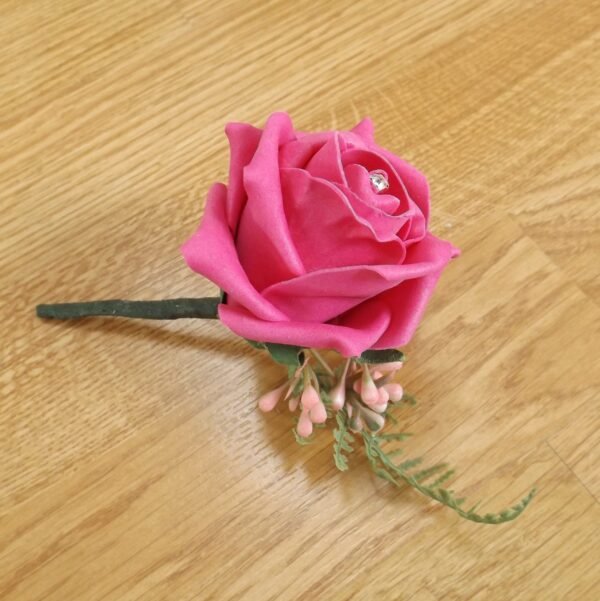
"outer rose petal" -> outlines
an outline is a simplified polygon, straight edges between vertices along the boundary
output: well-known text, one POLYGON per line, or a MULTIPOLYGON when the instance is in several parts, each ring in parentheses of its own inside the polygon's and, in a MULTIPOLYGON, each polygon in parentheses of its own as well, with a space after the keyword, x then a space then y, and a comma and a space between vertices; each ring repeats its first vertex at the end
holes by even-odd
POLYGON ((252 287, 239 261, 231 232, 227 223, 227 188, 222 184, 214 184, 209 191, 204 215, 197 231, 181 248, 184 258, 191 269, 203 275, 214 282, 257 316, 267 320, 287 319, 287 317, 266 300, 252 287))
POLYGON ((284 113, 274 113, 268 119, 257 149, 250 163, 244 170, 244 185, 248 199, 237 230, 236 245, 241 263, 249 279, 257 290, 261 290, 272 283, 302 274, 305 270, 289 232, 282 201, 279 167, 279 147, 294 137, 293 127, 289 116, 284 113))
MULTIPOLYGON (((387 331, 372 348, 379 349, 396 348, 405 344, 411 339, 419 323, 440 276, 447 262, 459 254, 458 250, 449 243, 429 234, 423 242, 429 241, 428 248, 416 249, 426 254, 432 253, 445 255, 445 263, 426 277, 408 280, 376 297, 376 301, 385 303, 390 309, 391 321, 387 331)), ((424 244, 420 243, 411 247, 411 250, 424 244)))
MULTIPOLYGON (((296 278, 275 284, 262 292, 266 299, 292 319, 303 321, 323 322, 331 320, 365 301, 378 295, 407 281, 424 279, 441 272, 451 258, 451 246, 431 236, 416 245, 422 247, 416 253, 410 250, 405 263, 397 265, 365 265, 326 269, 305 274, 296 278)), ((392 314, 404 311, 404 302, 395 305, 391 310, 392 314)))
MULTIPOLYGON (((412 337, 421 319, 425 309, 440 276, 441 270, 424 278, 406 281, 392 289, 378 296, 377 300, 388 305, 390 310, 401 305, 404 311, 395 311, 387 331, 372 347, 374 350, 380 349, 397 348, 408 343, 412 337)), ((341 323, 345 322, 342 318, 341 323)))
POLYGON ((230 155, 229 178, 227 205, 227 218, 229 226, 232 232, 236 232, 241 212, 246 202, 246 194, 243 184, 243 170, 250 162, 258 146, 262 131, 248 124, 231 122, 226 126, 225 130, 230 146, 230 155))
POLYGON ((372 120, 368 117, 366 117, 357 124, 357 125, 350 131, 358 136, 369 146, 374 144, 374 126, 372 120))
POLYGON ((369 307, 361 306, 345 314, 344 325, 325 323, 312 323, 292 321, 268 322, 261 320, 242 308, 219 304, 219 316, 222 322, 236 334, 249 339, 316 348, 336 350, 346 357, 359 355, 365 350, 372 347, 382 336, 390 323, 390 315, 388 306, 373 301, 369 307))

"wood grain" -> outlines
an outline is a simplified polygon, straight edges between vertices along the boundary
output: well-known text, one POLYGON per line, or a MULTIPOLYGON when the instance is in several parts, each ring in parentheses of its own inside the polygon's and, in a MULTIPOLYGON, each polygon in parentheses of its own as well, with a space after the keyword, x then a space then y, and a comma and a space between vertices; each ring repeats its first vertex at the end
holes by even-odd
POLYGON ((0 382, 0 597, 4 600, 343 600, 594 601, 600 597, 599 358, 600 310, 599 125, 600 5, 593 1, 326 2, 60 1, 6 0, 0 4, 0 207, 0 315, 3 325, 0 382), (287 109, 300 129, 347 128, 367 114, 377 123, 377 139, 427 172, 433 192, 433 228, 464 250, 447 271, 412 343, 402 381, 421 401, 404 415, 405 428, 415 432, 410 450, 460 467, 454 487, 495 510, 520 498, 535 482, 541 492, 519 521, 495 528, 466 523, 447 511, 372 478, 363 459, 353 457, 353 470, 342 475, 334 468, 327 434, 310 447, 297 447, 285 412, 264 418, 255 411, 255 398, 281 378, 280 370, 217 323, 138 323, 122 320, 55 324, 34 319, 35 303, 94 298, 150 298, 213 295, 215 287, 187 270, 177 249, 199 220, 208 185, 227 176, 227 147, 222 125, 233 119, 261 124, 272 110, 287 109))

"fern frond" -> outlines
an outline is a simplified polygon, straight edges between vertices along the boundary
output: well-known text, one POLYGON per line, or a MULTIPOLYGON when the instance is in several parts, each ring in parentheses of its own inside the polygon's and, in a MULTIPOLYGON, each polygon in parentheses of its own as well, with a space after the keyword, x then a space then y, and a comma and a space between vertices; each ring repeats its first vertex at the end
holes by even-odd
MULTIPOLYGON (((415 473, 413 473, 413 477, 420 482, 424 481, 448 467, 447 463, 439 463, 427 468, 426 468, 415 473)), ((388 452, 388 457, 392 454, 388 452)))
POLYGON ((401 402, 406 403, 411 406, 415 406, 417 404, 417 400, 413 395, 406 392, 405 391, 402 397, 401 402))
POLYGON ((388 457, 394 457, 400 455, 404 453, 404 450, 401 448, 397 448, 387 452, 388 457))
POLYGON ((394 416, 392 412, 389 411, 389 408, 383 415, 386 421, 387 424, 388 420, 392 425, 396 425, 399 423, 398 419, 394 416))
POLYGON ((378 435, 378 439, 386 441, 403 441, 407 439, 413 435, 411 433, 401 432, 396 433, 387 433, 378 435))
POLYGON ((421 482, 426 478, 423 474, 433 475, 443 469, 442 465, 422 470, 414 475, 410 473, 405 466, 415 467, 415 460, 409 460, 399 465, 395 464, 388 453, 383 450, 380 445, 380 437, 364 431, 362 434, 368 459, 372 468, 377 475, 398 486, 402 480, 422 494, 452 509, 460 516, 471 521, 490 524, 499 524, 515 519, 522 513, 532 500, 536 492, 535 488, 517 504, 510 508, 495 514, 491 513, 480 515, 475 512, 476 506, 467 512, 460 507, 464 499, 455 497, 454 492, 440 487, 440 484, 446 480, 453 474, 453 470, 447 470, 432 484, 428 486, 421 482), (435 467, 435 472, 430 471, 435 467))
POLYGON ((406 460, 402 463, 396 466, 399 471, 405 472, 421 464, 423 460, 420 456, 415 458, 406 460))
POLYGON ((432 488, 439 488, 440 486, 454 475, 455 471, 454 469, 449 469, 440 476, 432 483, 429 486, 432 488))
POLYGON ((351 445, 354 441, 354 438, 348 430, 348 420, 346 412, 342 409, 336 413, 337 428, 335 428, 333 432, 334 438, 334 450, 333 454, 336 467, 341 471, 345 471, 349 469, 347 458, 344 453, 350 453, 354 451, 351 445))

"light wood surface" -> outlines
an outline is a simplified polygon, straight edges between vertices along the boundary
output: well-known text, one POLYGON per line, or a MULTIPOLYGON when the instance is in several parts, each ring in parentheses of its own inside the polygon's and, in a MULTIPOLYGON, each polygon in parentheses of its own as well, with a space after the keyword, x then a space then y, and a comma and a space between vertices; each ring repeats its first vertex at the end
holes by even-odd
POLYGON ((600 5, 593 1, 257 2, 6 0, 0 4, 0 256, 2 341, 0 383, 0 597, 3 601, 210 600, 594 601, 600 598, 599 340, 600 324, 600 149, 600 5), (377 141, 417 164, 428 176, 433 190, 433 230, 462 248, 464 254, 447 269, 409 352, 401 381, 421 402, 404 415, 404 428, 416 432, 408 447, 433 461, 445 458, 459 468, 453 488, 495 510, 515 501, 536 483, 540 494, 519 521, 496 527, 464 522, 449 511, 373 478, 361 457, 342 475, 333 466, 329 432, 308 448, 295 445, 286 412, 263 417, 255 408, 256 397, 279 381, 281 371, 218 323, 136 323, 122 319, 50 324, 34 318, 35 303, 96 298, 154 298, 213 294, 216 287, 186 269, 177 249, 198 223, 209 184, 226 178, 228 159, 223 125, 231 119, 260 124, 276 108, 290 111, 299 129, 349 128, 367 114, 375 120, 377 141))

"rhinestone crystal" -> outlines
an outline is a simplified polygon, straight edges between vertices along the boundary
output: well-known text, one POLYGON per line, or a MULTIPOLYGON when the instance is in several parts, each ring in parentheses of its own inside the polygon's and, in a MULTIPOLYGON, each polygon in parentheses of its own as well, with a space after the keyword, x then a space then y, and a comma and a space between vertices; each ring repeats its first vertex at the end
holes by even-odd
POLYGON ((384 170, 377 170, 369 173, 370 180, 373 190, 377 193, 383 192, 389 188, 389 184, 387 174, 384 170))

